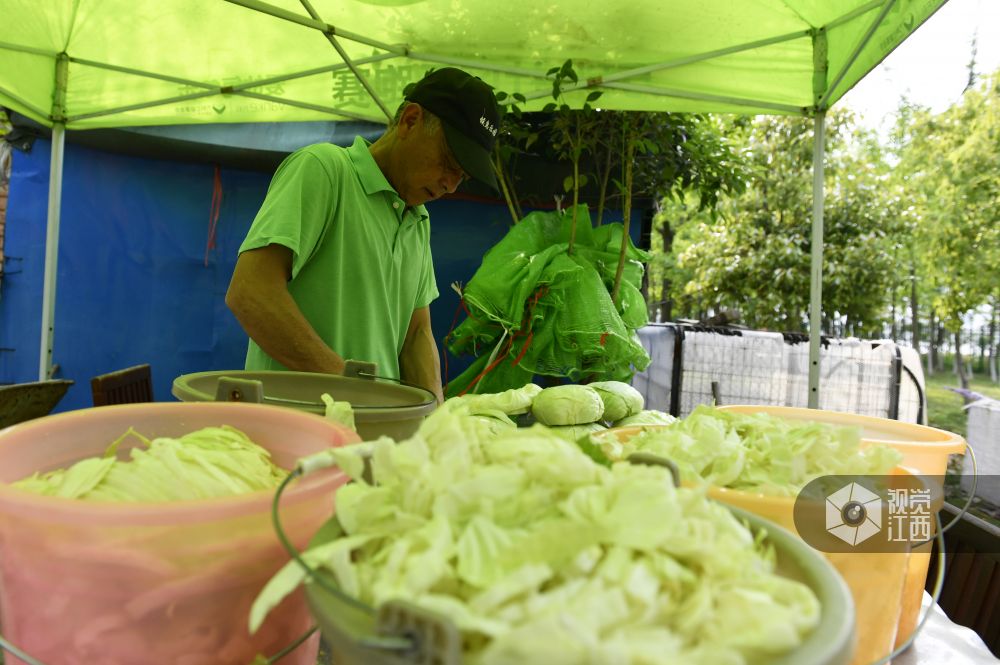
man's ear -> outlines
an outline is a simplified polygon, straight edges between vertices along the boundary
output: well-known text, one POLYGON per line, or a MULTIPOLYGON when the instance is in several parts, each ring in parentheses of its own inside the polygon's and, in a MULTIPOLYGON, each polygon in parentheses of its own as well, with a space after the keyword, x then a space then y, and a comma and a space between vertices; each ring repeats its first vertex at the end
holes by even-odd
POLYGON ((418 104, 414 103, 410 103, 402 110, 397 127, 397 131, 400 137, 405 137, 421 126, 423 121, 423 108, 418 104))

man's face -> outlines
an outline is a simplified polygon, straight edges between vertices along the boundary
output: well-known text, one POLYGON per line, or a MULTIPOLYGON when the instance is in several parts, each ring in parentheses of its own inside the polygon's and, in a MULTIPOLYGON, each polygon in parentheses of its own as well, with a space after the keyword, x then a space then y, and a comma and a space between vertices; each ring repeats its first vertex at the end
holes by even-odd
POLYGON ((458 163, 447 144, 443 130, 439 128, 429 132, 422 119, 412 128, 404 142, 404 156, 402 173, 395 184, 400 197, 410 206, 420 205, 455 191, 459 185, 467 176, 458 163))

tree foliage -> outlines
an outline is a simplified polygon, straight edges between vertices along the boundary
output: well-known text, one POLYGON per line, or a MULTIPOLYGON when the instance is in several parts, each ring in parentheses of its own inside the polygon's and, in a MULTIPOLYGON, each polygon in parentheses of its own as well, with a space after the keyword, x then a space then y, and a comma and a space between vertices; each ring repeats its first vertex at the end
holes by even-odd
MULTIPOLYGON (((813 121, 804 118, 760 117, 751 122, 733 123, 728 131, 739 138, 753 175, 750 187, 740 195, 728 197, 717 206, 715 220, 704 214, 691 215, 685 203, 669 202, 664 207, 664 224, 676 223, 670 217, 688 218, 685 225, 678 225, 673 272, 673 296, 689 314, 735 309, 748 326, 785 330, 805 330, 807 321, 811 246, 813 121)), ((871 138, 852 145, 846 140, 853 126, 849 115, 837 112, 828 118, 827 142, 823 310, 827 326, 839 316, 857 333, 880 326, 895 271, 899 200, 884 186, 888 173, 870 158, 878 148, 871 138)))
POLYGON ((510 200, 514 220, 520 219, 522 206, 526 200, 520 191, 533 183, 525 183, 520 175, 521 165, 531 161, 550 164, 554 171, 563 171, 559 184, 561 190, 550 194, 578 194, 596 205, 597 223, 604 221, 604 212, 611 207, 622 208, 629 195, 646 198, 681 197, 694 191, 699 207, 712 210, 720 196, 741 192, 747 178, 743 163, 728 137, 721 133, 717 121, 706 115, 659 112, 615 111, 600 108, 600 91, 590 92, 583 108, 572 108, 563 101, 563 93, 578 83, 571 61, 546 72, 553 82, 553 99, 542 112, 523 113, 518 105, 525 101, 522 96, 497 93, 502 105, 501 133, 495 161, 510 200), (627 169, 632 166, 632 188, 626 188, 627 169))
POLYGON ((933 309, 951 332, 959 331, 965 314, 985 303, 996 293, 1000 262, 1000 75, 999 71, 978 87, 967 90, 959 103, 936 116, 925 109, 913 108, 901 114, 897 135, 899 159, 897 175, 910 198, 910 213, 915 219, 913 245, 918 256, 925 289, 931 293, 933 309))

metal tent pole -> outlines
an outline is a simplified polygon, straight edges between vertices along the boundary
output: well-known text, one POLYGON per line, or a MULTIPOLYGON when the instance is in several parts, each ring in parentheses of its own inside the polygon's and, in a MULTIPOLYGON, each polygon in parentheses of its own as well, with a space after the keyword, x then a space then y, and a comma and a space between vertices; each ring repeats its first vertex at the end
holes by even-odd
POLYGON ((817 111, 814 121, 813 179, 813 217, 811 241, 810 315, 809 350, 809 381, 808 408, 819 408, 819 394, 822 298, 822 275, 824 220, 823 214, 824 198, 824 154, 825 132, 825 111, 817 111))
POLYGON ((57 269, 65 136, 65 100, 68 65, 68 57, 63 52, 56 59, 55 88, 52 113, 53 125, 51 141, 50 178, 48 197, 45 256, 44 271, 39 363, 39 380, 44 381, 52 378, 52 367, 57 269))

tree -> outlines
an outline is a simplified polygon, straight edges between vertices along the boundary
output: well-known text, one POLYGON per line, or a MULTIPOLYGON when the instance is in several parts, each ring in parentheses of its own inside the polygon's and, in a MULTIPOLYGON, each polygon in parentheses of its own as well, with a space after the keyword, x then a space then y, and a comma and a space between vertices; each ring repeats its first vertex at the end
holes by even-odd
POLYGON ((633 169, 632 196, 646 198, 683 197, 685 192, 695 191, 699 205, 711 208, 720 196, 741 192, 748 177, 742 159, 715 119, 707 115, 660 112, 615 111, 599 108, 600 92, 588 94, 583 108, 572 108, 564 102, 563 93, 577 83, 571 61, 546 72, 553 83, 553 99, 542 112, 523 113, 517 105, 524 102, 524 96, 497 93, 503 105, 498 149, 495 158, 497 169, 504 177, 500 184, 509 195, 514 224, 522 217, 521 208, 525 203, 539 203, 558 193, 577 194, 583 200, 595 204, 597 225, 603 222, 606 209, 612 206, 623 207, 629 191, 626 184, 628 165, 633 169), (552 167, 549 171, 559 174, 558 187, 540 196, 521 195, 521 189, 537 183, 526 182, 521 172, 526 162, 540 162, 552 167), (634 152, 629 159, 629 144, 634 152))
POLYGON ((962 387, 969 387, 961 347, 961 329, 967 313, 988 302, 995 292, 1000 261, 1000 171, 1000 76, 999 72, 988 78, 977 88, 967 89, 960 102, 937 116, 922 109, 913 114, 905 128, 905 143, 900 152, 899 170, 915 203, 920 209, 920 222, 915 228, 916 243, 922 252, 922 266, 934 295, 932 305, 936 314, 953 338, 956 349, 956 365, 962 387))
MULTIPOLYGON (((696 214, 684 229, 684 241, 675 240, 674 296, 688 313, 737 309, 747 326, 798 331, 806 330, 809 294, 812 205, 812 121, 800 118, 760 117, 742 131, 745 156, 750 162, 754 178, 746 192, 723 200, 714 212, 716 219, 706 213, 696 214)), ((899 249, 893 242, 899 226, 898 201, 884 186, 888 169, 882 167, 877 145, 870 137, 859 145, 849 145, 846 139, 854 124, 845 112, 830 115, 827 143, 823 309, 825 330, 829 332, 838 320, 849 334, 880 333, 894 283, 899 249)))

